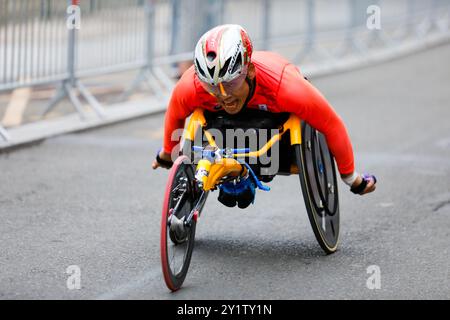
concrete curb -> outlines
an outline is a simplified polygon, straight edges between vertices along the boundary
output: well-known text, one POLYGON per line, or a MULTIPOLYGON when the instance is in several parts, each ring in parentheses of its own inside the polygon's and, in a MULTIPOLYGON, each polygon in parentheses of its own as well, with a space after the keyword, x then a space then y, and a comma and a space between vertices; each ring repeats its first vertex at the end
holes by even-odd
POLYGON ((45 120, 23 125, 18 127, 9 129, 8 132, 11 140, 7 141, 0 141, 0 152, 7 151, 23 145, 28 145, 36 143, 45 139, 69 133, 83 131, 99 127, 105 126, 162 112, 166 111, 167 100, 158 100, 154 98, 133 102, 129 102, 122 104, 112 105, 105 108, 105 114, 104 119, 100 119, 94 112, 88 113, 86 120, 81 120, 78 114, 72 114, 57 118, 58 119, 45 120))
MULTIPOLYGON (((10 137, 10 141, 2 141, 0 138, 0 153, 24 145, 28 145, 56 136, 73 132, 77 132, 113 124, 146 116, 157 113, 165 112, 168 100, 168 96, 164 100, 152 98, 136 102, 129 102, 106 107, 105 119, 101 119, 93 113, 88 114, 88 118, 84 121, 80 119, 78 114, 73 114, 50 120, 45 120, 9 129, 6 131, 10 137)), ((357 56, 333 61, 322 65, 308 66, 301 67, 302 72, 306 77, 317 78, 332 75, 374 65, 392 60, 412 54, 450 41, 450 33, 429 36, 419 43, 413 42, 404 44, 397 47, 370 53, 364 56, 357 56)))
POLYGON ((369 52, 363 56, 356 56, 342 59, 320 65, 299 67, 303 74, 308 77, 315 78, 323 77, 339 73, 352 71, 358 69, 393 60, 413 54, 448 42, 450 41, 450 33, 429 36, 419 43, 417 42, 411 42, 400 45, 397 47, 373 52, 369 52))

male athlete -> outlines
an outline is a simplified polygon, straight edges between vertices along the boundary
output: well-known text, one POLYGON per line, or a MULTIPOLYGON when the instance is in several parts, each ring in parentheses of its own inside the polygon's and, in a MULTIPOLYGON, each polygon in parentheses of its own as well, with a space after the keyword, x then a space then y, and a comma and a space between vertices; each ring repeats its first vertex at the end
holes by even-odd
MULTIPOLYGON (((185 120, 197 107, 213 112, 224 111, 228 114, 237 116, 247 109, 263 109, 269 116, 274 113, 286 112, 293 113, 325 135, 329 148, 336 160, 339 172, 343 181, 348 185, 353 193, 363 195, 374 191, 376 187, 376 178, 371 175, 361 175, 355 171, 352 145, 343 121, 318 90, 304 78, 297 67, 279 55, 271 52, 253 52, 251 41, 246 31, 240 25, 223 25, 214 28, 203 35, 198 42, 195 49, 194 65, 184 73, 174 89, 165 117, 164 143, 152 165, 153 169, 160 167, 169 168, 172 164, 171 151, 178 142, 171 139, 173 131, 184 127, 185 120)), ((228 205, 226 198, 222 203, 228 205)))

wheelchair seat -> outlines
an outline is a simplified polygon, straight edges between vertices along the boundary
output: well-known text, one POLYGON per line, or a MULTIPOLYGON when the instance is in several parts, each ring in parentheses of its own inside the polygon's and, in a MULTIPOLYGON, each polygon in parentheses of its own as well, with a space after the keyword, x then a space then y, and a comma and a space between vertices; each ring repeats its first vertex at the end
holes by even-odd
MULTIPOLYGON (((244 108, 242 111, 232 116, 224 111, 213 112, 209 111, 204 111, 205 120, 207 121, 206 129, 215 129, 221 132, 223 139, 215 139, 218 144, 219 148, 229 147, 238 148, 249 148, 253 151, 255 151, 250 142, 250 138, 253 134, 257 140, 257 148, 260 149, 272 136, 271 130, 275 129, 281 130, 284 123, 288 120, 290 113, 275 113, 254 109, 244 108), (244 145, 241 144, 243 141, 235 136, 233 141, 227 141, 227 129, 235 130, 242 129, 245 134, 245 141, 244 145), (261 129, 268 130, 264 140, 259 135, 261 129), (223 145, 219 144, 223 140, 223 145)), ((256 163, 252 163, 247 157, 245 161, 249 163, 258 178, 264 182, 269 182, 273 179, 275 175, 287 175, 291 174, 291 165, 295 163, 295 155, 290 144, 290 138, 289 131, 282 136, 281 140, 272 146, 267 153, 267 159, 257 159, 256 163), (279 156, 275 158, 272 149, 279 149, 279 156), (278 159, 278 165, 271 162, 274 159, 278 159), (266 163, 269 158, 270 162, 266 163), (272 169, 277 168, 277 170, 272 169)))

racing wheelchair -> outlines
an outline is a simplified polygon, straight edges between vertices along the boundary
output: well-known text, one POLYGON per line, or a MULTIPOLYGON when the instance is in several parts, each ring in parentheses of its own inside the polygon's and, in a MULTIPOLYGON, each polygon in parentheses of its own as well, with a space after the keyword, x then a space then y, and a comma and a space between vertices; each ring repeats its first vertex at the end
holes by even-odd
POLYGON ((309 220, 318 243, 327 254, 335 253, 338 243, 340 222, 338 188, 334 158, 327 146, 325 137, 319 132, 293 114, 285 113, 272 113, 267 118, 267 112, 258 110, 248 110, 244 117, 241 113, 238 118, 224 113, 210 112, 197 108, 192 115, 183 136, 183 146, 169 173, 162 210, 160 247, 162 267, 165 283, 170 290, 175 291, 181 287, 187 274, 194 246, 196 227, 209 193, 231 183, 236 186, 242 179, 251 179, 255 188, 267 191, 271 190, 264 183, 269 182, 277 175, 298 175, 309 220), (258 151, 247 148, 219 148, 211 131, 217 127, 222 130, 236 128, 251 130, 266 129, 275 129, 274 133, 258 151), (279 164, 276 172, 268 172, 267 166, 255 160, 272 151, 275 146, 279 148, 279 164), (198 134, 202 137, 200 145, 196 145, 198 134))

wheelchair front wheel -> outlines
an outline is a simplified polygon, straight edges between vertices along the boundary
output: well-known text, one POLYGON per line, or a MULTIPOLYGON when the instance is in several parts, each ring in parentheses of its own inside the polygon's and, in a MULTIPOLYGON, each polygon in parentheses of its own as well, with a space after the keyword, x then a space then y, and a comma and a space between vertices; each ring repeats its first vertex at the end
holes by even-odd
POLYGON ((318 242, 322 249, 328 254, 334 253, 337 249, 340 227, 339 203, 338 188, 334 158, 328 148, 325 137, 319 132, 306 123, 302 122, 302 145, 294 145, 296 162, 300 170, 299 175, 301 187, 308 215, 313 231, 318 242))
POLYGON ((169 178, 167 183, 162 212, 161 233, 160 244, 162 268, 164 279, 168 288, 172 291, 178 290, 182 285, 185 279, 189 267, 194 245, 196 225, 196 220, 192 218, 189 224, 184 223, 199 199, 199 194, 194 179, 194 169, 188 157, 184 156, 180 156, 174 163, 169 173, 169 178))

